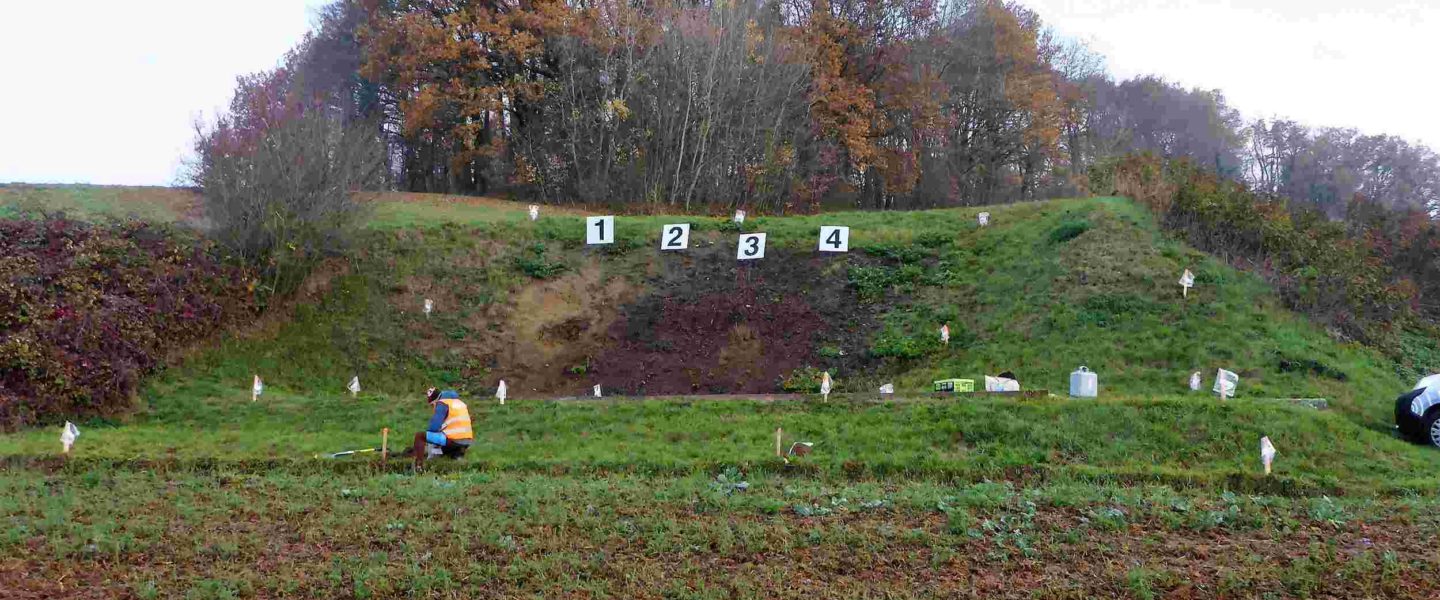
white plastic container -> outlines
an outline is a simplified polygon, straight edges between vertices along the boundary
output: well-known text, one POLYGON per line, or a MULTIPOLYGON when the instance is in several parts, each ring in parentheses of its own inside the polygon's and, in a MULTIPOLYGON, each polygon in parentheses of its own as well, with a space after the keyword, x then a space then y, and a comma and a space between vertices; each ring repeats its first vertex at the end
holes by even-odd
POLYGON ((1070 374, 1070 396, 1075 397, 1084 397, 1093 398, 1098 395, 1098 375, 1084 366, 1080 366, 1076 371, 1070 374))

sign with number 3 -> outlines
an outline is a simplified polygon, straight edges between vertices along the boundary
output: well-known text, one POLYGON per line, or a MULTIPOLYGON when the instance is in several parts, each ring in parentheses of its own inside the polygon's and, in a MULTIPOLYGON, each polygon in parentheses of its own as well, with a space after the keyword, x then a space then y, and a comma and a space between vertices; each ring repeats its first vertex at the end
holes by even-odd
POLYGON ((766 234, 762 233, 755 233, 753 234, 744 234, 739 237, 739 242, 737 250, 737 259, 742 260, 748 260, 764 258, 766 234))
POLYGON ((661 250, 678 250, 687 248, 690 224, 667 224, 662 227, 661 250))

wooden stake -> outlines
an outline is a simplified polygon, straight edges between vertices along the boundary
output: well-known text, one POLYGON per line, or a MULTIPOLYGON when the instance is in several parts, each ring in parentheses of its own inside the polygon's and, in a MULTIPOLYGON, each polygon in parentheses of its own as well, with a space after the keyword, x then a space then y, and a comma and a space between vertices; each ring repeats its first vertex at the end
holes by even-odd
POLYGON ((382 461, 388 460, 388 428, 382 428, 382 445, 381 447, 382 461))
POLYGON ((1184 298, 1188 298, 1188 291, 1189 287, 1187 286, 1182 286, 1182 297, 1184 298))
POLYGON ((775 432, 775 448, 776 456, 783 458, 782 449, 782 433, 783 433, 781 428, 777 428, 775 432))

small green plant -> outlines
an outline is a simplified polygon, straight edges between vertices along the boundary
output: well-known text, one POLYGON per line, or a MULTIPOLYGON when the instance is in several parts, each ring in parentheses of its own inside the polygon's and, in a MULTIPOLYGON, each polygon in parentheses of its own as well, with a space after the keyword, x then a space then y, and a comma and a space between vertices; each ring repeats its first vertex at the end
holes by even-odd
MULTIPOLYGON (((794 370, 790 374, 783 377, 779 383, 780 390, 790 393, 804 393, 809 394, 820 393, 822 380, 824 371, 808 365, 794 370)), ((839 389, 839 381, 832 372, 832 390, 839 389)))
POLYGON ((517 269, 535 279, 547 279, 566 271, 566 265, 558 262, 549 262, 546 257, 546 245, 542 242, 536 242, 520 255, 515 258, 515 264, 517 269))

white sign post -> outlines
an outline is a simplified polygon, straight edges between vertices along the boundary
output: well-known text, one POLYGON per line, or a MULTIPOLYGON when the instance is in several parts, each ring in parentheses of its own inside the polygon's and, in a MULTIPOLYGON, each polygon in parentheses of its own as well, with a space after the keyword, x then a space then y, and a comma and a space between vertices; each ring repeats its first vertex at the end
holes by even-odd
POLYGON ((538 220, 539 212, 539 205, 530 204, 528 210, 529 220, 534 221, 538 220))
POLYGON ((819 247, 819 251, 824 252, 848 252, 848 245, 849 227, 841 226, 822 226, 820 230, 819 247))
POLYGON ((586 235, 587 245, 592 245, 611 244, 615 241, 614 216, 586 217, 586 235))
POLYGON ((505 405, 507 394, 507 387, 505 382, 502 378, 499 383, 496 391, 495 396, 499 401, 499 405, 505 405))
POLYGON ((1185 269, 1178 283, 1182 286, 1182 297, 1188 298, 1188 291, 1194 284, 1194 275, 1189 269, 1185 269))
POLYGON ((737 260, 751 260, 764 258, 765 254, 766 233, 755 233, 753 234, 743 234, 739 236, 739 242, 737 246, 737 260))
POLYGON ((1273 460, 1276 454, 1276 450, 1272 443, 1267 436, 1263 436, 1260 441, 1261 457, 1265 475, 1271 475, 1273 460))
POLYGON ((1221 400, 1225 400, 1229 397, 1233 397, 1239 380, 1238 374, 1222 369, 1218 369, 1213 387, 1213 391, 1221 396, 1221 400))
POLYGON ((262 380, 258 375, 254 375, 252 387, 252 402, 255 402, 263 392, 264 388, 262 380))
POLYGON ((680 250, 688 248, 688 239, 690 231, 690 224, 669 224, 662 227, 661 246, 661 250, 680 250))
POLYGON ((357 375, 352 378, 347 387, 351 394, 354 399, 361 390, 360 382, 357 375))
POLYGON ((986 212, 980 212, 977 217, 978 223, 980 227, 984 227, 988 226, 990 218, 990 213, 986 212))

